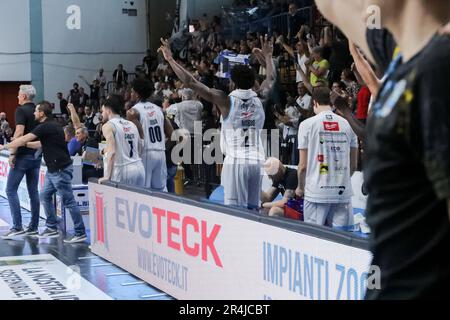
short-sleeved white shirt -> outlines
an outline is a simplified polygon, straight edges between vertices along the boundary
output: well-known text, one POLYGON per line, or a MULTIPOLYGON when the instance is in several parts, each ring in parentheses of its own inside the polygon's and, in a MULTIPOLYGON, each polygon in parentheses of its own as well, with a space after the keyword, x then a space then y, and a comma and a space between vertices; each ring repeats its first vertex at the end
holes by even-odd
POLYGON ((301 123, 298 136, 298 146, 299 150, 308 150, 308 158, 305 189, 305 199, 310 202, 319 203, 343 203, 350 202, 353 193, 351 181, 351 174, 350 157, 352 148, 358 148, 358 143, 356 135, 346 120, 330 111, 326 111, 301 123))

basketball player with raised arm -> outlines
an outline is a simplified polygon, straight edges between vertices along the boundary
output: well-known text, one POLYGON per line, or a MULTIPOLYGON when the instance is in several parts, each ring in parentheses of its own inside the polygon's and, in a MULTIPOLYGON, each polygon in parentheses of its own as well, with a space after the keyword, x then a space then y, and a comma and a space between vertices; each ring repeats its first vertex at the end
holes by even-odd
MULTIPOLYGON (((225 205, 247 208, 251 210, 260 209, 260 192, 262 181, 262 167, 265 160, 265 154, 261 139, 261 133, 265 120, 265 114, 263 106, 257 94, 253 89, 255 82, 255 74, 250 67, 241 65, 235 66, 231 73, 231 86, 236 89, 229 95, 222 91, 210 88, 203 84, 174 60, 168 41, 161 39, 162 45, 159 51, 161 51, 175 73, 186 87, 193 89, 204 99, 218 106, 223 118, 221 137, 221 148, 226 156, 221 177, 225 195, 225 205)), ((267 65, 272 66, 273 62, 272 58, 273 46, 272 42, 265 40, 262 52, 266 53, 267 65)))

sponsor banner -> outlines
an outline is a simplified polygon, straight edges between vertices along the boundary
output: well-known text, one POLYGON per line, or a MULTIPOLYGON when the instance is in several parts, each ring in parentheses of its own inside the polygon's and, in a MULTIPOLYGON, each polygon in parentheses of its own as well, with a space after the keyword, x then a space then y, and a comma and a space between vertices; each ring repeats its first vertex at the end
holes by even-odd
POLYGON ((92 251, 163 291, 178 299, 217 300, 271 300, 358 300, 364 298, 365 282, 372 255, 367 251, 260 223, 177 202, 94 184, 89 185, 92 251))
MULTIPOLYGON (((9 163, 8 161, 8 157, 2 154, 0 157, 0 196, 7 198, 6 191, 8 177, 10 169, 9 163)), ((25 176, 24 178, 19 186, 18 193, 20 203, 21 207, 31 212, 31 206, 27 188, 25 176)), ((45 180, 45 176, 47 172, 47 167, 43 164, 40 169, 38 190, 41 191, 44 185, 45 180)), ((42 218, 46 218, 44 210, 41 204, 40 214, 42 218)))
MULTIPOLYGON (((6 191, 8 177, 10 169, 8 158, 8 153, 3 152, 0 156, 0 196, 6 198, 7 198, 6 191)), ((19 186, 18 193, 19 198, 21 207, 26 210, 31 211, 31 207, 25 176, 24 178, 19 186)), ((78 187, 82 182, 81 178, 82 176, 82 165, 79 157, 74 157, 74 177, 72 182, 74 185, 74 187, 78 187)), ((46 173, 47 173, 47 168, 43 162, 40 169, 39 178, 38 190, 40 193, 44 186, 46 173)), ((40 215, 42 219, 46 219, 45 211, 41 204, 40 211, 40 215)), ((79 206, 83 208, 80 209, 86 208, 85 201, 78 201, 79 206)), ((88 188, 85 185, 84 188, 88 188)))
MULTIPOLYGON (((73 185, 73 194, 76 202, 78 206, 84 222, 85 226, 89 229, 89 202, 88 185, 73 185)), ((71 216, 69 210, 66 209, 63 204, 62 198, 58 193, 56 196, 56 213, 59 218, 63 219, 66 232, 74 230, 74 224, 71 216)))
POLYGON ((33 256, 25 256, 0 258, 0 300, 112 300, 111 298, 80 276, 76 269, 68 267, 51 255, 37 255, 33 256))

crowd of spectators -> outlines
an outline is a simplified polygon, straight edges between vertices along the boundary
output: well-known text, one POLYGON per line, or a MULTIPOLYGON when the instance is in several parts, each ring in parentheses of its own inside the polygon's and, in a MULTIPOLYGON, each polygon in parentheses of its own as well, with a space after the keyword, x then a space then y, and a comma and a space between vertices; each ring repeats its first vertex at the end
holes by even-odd
MULTIPOLYGON (((291 27, 286 34, 275 32, 270 35, 274 44, 273 56, 277 72, 277 80, 272 93, 264 104, 266 111, 265 129, 269 130, 280 129, 281 162, 285 165, 299 165, 298 134, 301 123, 314 115, 312 105, 314 87, 327 87, 338 93, 347 103, 348 107, 345 111, 340 108, 337 112, 347 118, 353 117, 359 121, 365 122, 371 96, 370 90, 354 65, 348 42, 340 31, 332 26, 318 27, 296 18, 298 4, 279 1, 240 1, 245 8, 257 7, 261 15, 268 16, 288 11, 291 27)), ((172 39, 171 43, 177 62, 189 71, 201 82, 209 87, 227 91, 229 80, 220 76, 220 53, 226 50, 249 56, 249 64, 257 74, 256 89, 264 81, 266 74, 266 66, 258 55, 264 33, 248 33, 244 38, 237 40, 228 37, 222 33, 222 20, 218 17, 209 18, 206 14, 201 19, 192 22, 194 29, 182 42, 176 34, 172 39)), ((202 121, 202 131, 215 128, 219 130, 221 123, 221 115, 219 109, 212 104, 199 98, 194 91, 185 88, 161 54, 149 50, 135 73, 136 78, 147 78, 154 83, 154 93, 149 100, 162 108, 174 127, 188 130, 189 134, 194 134, 193 121, 202 121)), ((81 77, 90 90, 90 95, 78 83, 74 84, 66 98, 63 93, 57 93, 61 114, 56 117, 65 128, 66 138, 71 155, 85 155, 87 148, 99 148, 99 144, 104 140, 102 136, 102 121, 100 108, 108 92, 107 81, 102 68, 91 82, 81 77)), ((113 74, 114 92, 123 95, 125 103, 125 113, 138 102, 133 100, 130 75, 120 64, 113 74)), ((102 167, 86 166, 83 172, 83 181, 91 177, 102 177, 102 167)), ((173 186, 173 177, 176 172, 176 164, 170 162, 170 155, 167 163, 171 182, 168 186, 173 186)), ((190 181, 195 179, 193 169, 187 165, 185 174, 190 181)), ((309 5, 311 1, 300 1, 300 6, 309 5)))

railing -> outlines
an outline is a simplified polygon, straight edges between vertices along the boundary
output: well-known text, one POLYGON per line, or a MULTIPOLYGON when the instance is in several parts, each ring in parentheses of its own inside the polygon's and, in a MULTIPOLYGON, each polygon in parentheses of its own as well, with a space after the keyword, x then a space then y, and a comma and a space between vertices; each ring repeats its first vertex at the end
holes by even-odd
MULTIPOLYGON (((250 21, 249 16, 236 15, 232 20, 229 26, 225 28, 224 32, 234 40, 241 39, 249 32, 259 32, 259 33, 272 35, 275 31, 280 34, 287 35, 290 28, 290 24, 289 13, 284 13, 282 14, 253 21, 250 21)), ((302 17, 304 21, 308 21, 308 25, 312 26, 314 21, 313 12, 313 7, 306 7, 298 10, 298 12, 302 17)))
MULTIPOLYGON (((111 94, 109 93, 114 93, 116 92, 115 85, 115 81, 110 81, 107 83, 106 90, 106 95, 111 94)), ((137 75, 136 73, 129 73, 128 76, 128 83, 130 83, 130 80, 135 79, 137 75)))

